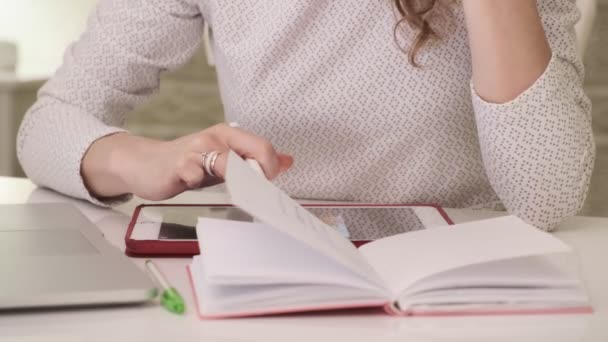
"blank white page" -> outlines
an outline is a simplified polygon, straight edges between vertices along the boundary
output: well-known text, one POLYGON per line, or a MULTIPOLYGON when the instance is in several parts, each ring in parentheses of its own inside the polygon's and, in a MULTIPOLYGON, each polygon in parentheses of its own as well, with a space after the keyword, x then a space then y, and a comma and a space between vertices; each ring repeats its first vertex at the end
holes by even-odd
POLYGON ((384 280, 389 288, 394 294, 398 294, 417 281, 441 272, 469 265, 512 258, 566 252, 571 250, 569 246, 550 234, 541 231, 514 216, 507 216, 493 219, 460 224, 444 229, 430 229, 401 234, 381 239, 361 247, 360 251, 376 271, 384 280))
POLYGON ((581 284, 574 274, 570 274, 560 267, 549 256, 531 256, 520 258, 514 258, 466 266, 432 275, 410 286, 402 294, 406 296, 419 292, 427 292, 441 289, 460 288, 497 288, 501 287, 510 288, 579 288, 581 284))
POLYGON ((284 233, 264 224, 207 218, 199 218, 197 230, 206 276, 206 281, 218 285, 244 285, 248 286, 259 285, 296 284, 341 285, 345 287, 364 289, 376 296, 383 295, 387 300, 391 296, 385 288, 381 288, 369 280, 332 259, 328 258, 316 250, 284 233))
POLYGON ((191 266, 191 272, 199 309, 203 315, 250 315, 281 311, 296 311, 301 310, 306 311, 331 307, 368 306, 381 306, 387 302, 387 297, 374 295, 360 289, 335 285, 307 283, 293 284, 279 284, 219 285, 210 283, 207 278, 204 260, 207 256, 204 254, 194 257, 191 266))

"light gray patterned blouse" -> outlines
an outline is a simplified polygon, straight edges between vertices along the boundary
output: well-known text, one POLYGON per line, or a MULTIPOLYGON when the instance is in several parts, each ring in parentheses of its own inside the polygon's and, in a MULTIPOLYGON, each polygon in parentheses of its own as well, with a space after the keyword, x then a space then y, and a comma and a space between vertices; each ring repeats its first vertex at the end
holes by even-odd
MULTIPOLYGON (((213 30, 215 58, 226 116, 243 127, 271 140, 279 150, 294 154, 296 166, 276 182, 294 197, 389 203, 432 203, 450 207, 502 207, 543 229, 551 229, 564 218, 577 212, 585 199, 595 154, 590 122, 590 102, 582 91, 583 69, 577 50, 573 26, 579 15, 573 0, 539 0, 539 9, 554 54, 546 71, 529 89, 508 104, 494 104, 483 101, 471 87, 471 61, 462 7, 455 3, 440 42, 424 48, 418 59, 423 68, 413 68, 393 40, 394 17, 391 1, 234 0, 101 0, 81 38, 66 51, 64 63, 40 92, 38 100, 25 117, 18 138, 18 156, 28 176, 38 184, 100 204, 86 189, 80 175, 80 161, 90 144, 101 137, 120 131, 126 114, 159 89, 159 72, 179 66, 191 57, 201 42, 203 23, 207 22, 213 30)), ((410 39, 414 33, 405 29, 405 39, 410 39)))

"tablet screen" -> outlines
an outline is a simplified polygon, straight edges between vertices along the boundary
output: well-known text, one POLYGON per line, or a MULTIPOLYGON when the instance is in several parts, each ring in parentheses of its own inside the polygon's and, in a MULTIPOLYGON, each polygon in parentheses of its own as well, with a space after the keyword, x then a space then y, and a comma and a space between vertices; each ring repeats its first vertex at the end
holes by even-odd
MULTIPOLYGON (((307 210, 327 224, 335 228, 344 236, 352 240, 373 240, 392 235, 426 228, 430 226, 448 224, 434 207, 371 207, 367 206, 355 207, 314 207, 306 206, 307 210)), ((196 225, 199 217, 206 217, 251 222, 255 221, 250 215, 235 207, 176 206, 145 206, 139 214, 131 238, 137 240, 150 240, 181 241, 196 240, 196 225)))
POLYGON ((385 208, 377 207, 363 207, 359 208, 341 207, 320 207, 318 208, 306 208, 312 213, 327 224, 337 229, 344 235, 352 240, 373 240, 388 236, 415 230, 423 229, 424 227, 417 214, 412 208, 397 207, 389 207, 385 208))

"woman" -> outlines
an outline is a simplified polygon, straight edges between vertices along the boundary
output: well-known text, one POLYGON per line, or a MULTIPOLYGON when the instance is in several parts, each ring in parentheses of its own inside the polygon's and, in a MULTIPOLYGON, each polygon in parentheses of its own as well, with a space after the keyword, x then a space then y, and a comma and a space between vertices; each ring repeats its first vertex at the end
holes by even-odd
POLYGON ((66 52, 63 66, 40 91, 39 98, 24 119, 18 139, 19 158, 27 174, 35 183, 99 204, 110 204, 132 193, 149 200, 166 199, 186 190, 217 182, 224 173, 227 149, 258 160, 269 179, 293 166, 275 181, 293 197, 389 203, 434 203, 449 207, 503 207, 542 229, 550 230, 564 218, 579 211, 586 194, 594 157, 589 102, 582 89, 583 72, 573 29, 579 15, 573 0, 471 0, 452 1, 430 0, 339 1, 102 0, 90 19, 86 33, 66 52), (166 143, 131 135, 120 128, 127 113, 158 89, 160 72, 175 68, 189 59, 200 44, 204 20, 210 24, 214 35, 214 50, 226 119, 240 122, 241 129, 221 125, 166 143), (221 151, 212 170, 205 172, 204 161, 212 151, 221 151))

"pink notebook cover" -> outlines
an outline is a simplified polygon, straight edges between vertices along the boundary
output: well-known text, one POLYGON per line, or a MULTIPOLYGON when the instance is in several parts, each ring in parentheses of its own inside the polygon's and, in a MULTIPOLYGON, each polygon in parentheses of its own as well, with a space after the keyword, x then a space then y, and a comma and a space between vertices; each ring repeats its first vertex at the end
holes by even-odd
POLYGON ((481 315, 485 316, 490 315, 536 315, 559 314, 590 314, 594 312, 591 306, 576 307, 535 309, 509 309, 501 310, 491 309, 459 310, 455 311, 445 310, 438 310, 434 311, 426 310, 404 311, 395 310, 390 303, 382 302, 368 302, 354 303, 346 305, 310 306, 295 307, 290 309, 283 309, 251 311, 247 311, 231 314, 209 315, 203 314, 198 304, 199 303, 193 280, 192 273, 189 264, 187 270, 190 284, 195 302, 197 313, 200 319, 215 319, 234 318, 297 313, 328 311, 352 309, 377 308, 382 309, 388 314, 394 316, 417 316, 424 317, 467 316, 481 315))

